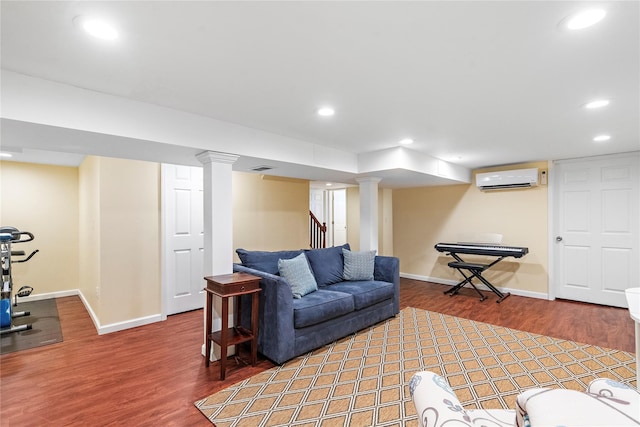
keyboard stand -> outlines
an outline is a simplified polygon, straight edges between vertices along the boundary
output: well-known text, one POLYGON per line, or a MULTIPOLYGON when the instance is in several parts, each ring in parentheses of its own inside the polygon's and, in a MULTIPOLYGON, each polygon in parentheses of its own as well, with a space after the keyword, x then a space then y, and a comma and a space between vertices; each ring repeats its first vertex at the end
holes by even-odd
POLYGON ((455 253, 449 253, 456 261, 449 262, 448 266, 457 270, 466 278, 450 289, 444 291, 445 294, 456 295, 465 284, 469 283, 480 296, 480 301, 484 301, 487 297, 481 293, 472 281, 474 277, 478 279, 494 293, 498 296, 498 300, 495 302, 499 303, 508 297, 511 293, 503 293, 490 283, 487 279, 482 276, 482 272, 488 269, 506 257, 503 256, 498 258, 489 264, 482 264, 466 262, 455 253), (470 275, 465 274, 464 270, 470 273, 470 275))

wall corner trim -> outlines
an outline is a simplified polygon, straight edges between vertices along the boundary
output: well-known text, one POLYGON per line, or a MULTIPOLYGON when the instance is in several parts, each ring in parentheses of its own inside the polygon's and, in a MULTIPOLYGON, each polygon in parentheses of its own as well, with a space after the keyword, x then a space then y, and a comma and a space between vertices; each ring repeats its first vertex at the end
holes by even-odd
POLYGON ((98 329, 98 334, 101 335, 119 331, 158 322, 162 320, 162 316, 158 313, 153 315, 132 319, 120 322, 113 323, 105 325, 101 325, 98 329))
POLYGON ((162 321, 162 316, 160 313, 152 315, 109 324, 105 325, 101 325, 97 316, 88 302, 82 293, 78 288, 73 290, 70 290, 46 293, 32 295, 19 299, 23 302, 30 301, 35 301, 54 298, 59 298, 73 296, 79 296, 89 315, 97 331, 98 335, 102 335, 162 321))

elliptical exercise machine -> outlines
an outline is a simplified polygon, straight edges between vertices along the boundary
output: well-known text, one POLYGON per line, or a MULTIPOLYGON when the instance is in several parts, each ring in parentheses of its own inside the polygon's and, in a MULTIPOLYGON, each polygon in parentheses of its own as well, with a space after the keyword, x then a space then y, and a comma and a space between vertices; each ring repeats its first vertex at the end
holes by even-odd
POLYGON ((0 227, 0 263, 2 271, 1 279, 0 304, 0 335, 10 333, 28 330, 32 328, 31 324, 18 325, 18 326, 13 325, 13 319, 19 317, 30 316, 30 311, 13 312, 12 297, 14 298, 13 306, 17 306, 17 301, 18 297, 24 297, 30 295, 33 290, 32 286, 23 286, 13 295, 12 264, 25 262, 30 260, 39 250, 34 250, 29 256, 23 259, 14 260, 12 257, 17 256, 25 256, 26 252, 12 250, 12 244, 23 243, 34 240, 33 234, 25 231, 20 231, 14 227, 0 227))

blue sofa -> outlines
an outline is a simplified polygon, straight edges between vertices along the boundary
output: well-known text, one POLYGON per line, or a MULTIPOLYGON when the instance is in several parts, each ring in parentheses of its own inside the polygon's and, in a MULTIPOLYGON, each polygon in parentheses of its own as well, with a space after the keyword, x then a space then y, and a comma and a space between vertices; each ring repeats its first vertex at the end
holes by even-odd
MULTIPOLYGON (((399 258, 384 256, 374 256, 373 280, 345 280, 343 276, 344 268, 343 248, 349 250, 349 244, 332 248, 273 252, 237 250, 242 264, 234 264, 234 271, 246 273, 261 277, 258 346, 258 351, 277 365, 398 314, 399 310, 399 258), (292 259, 304 253, 317 284, 317 290, 298 298, 294 297, 289 283, 279 275, 278 261, 292 259)), ((250 302, 248 297, 242 300, 241 322, 250 325, 250 302)))

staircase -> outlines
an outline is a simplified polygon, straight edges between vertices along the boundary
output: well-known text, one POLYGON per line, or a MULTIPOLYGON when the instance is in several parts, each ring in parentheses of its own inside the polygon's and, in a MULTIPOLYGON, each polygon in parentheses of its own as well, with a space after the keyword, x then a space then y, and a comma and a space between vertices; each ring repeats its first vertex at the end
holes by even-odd
POLYGON ((325 222, 321 223, 313 213, 309 210, 310 220, 310 248, 314 249, 317 248, 326 248, 326 235, 327 227, 325 222))

